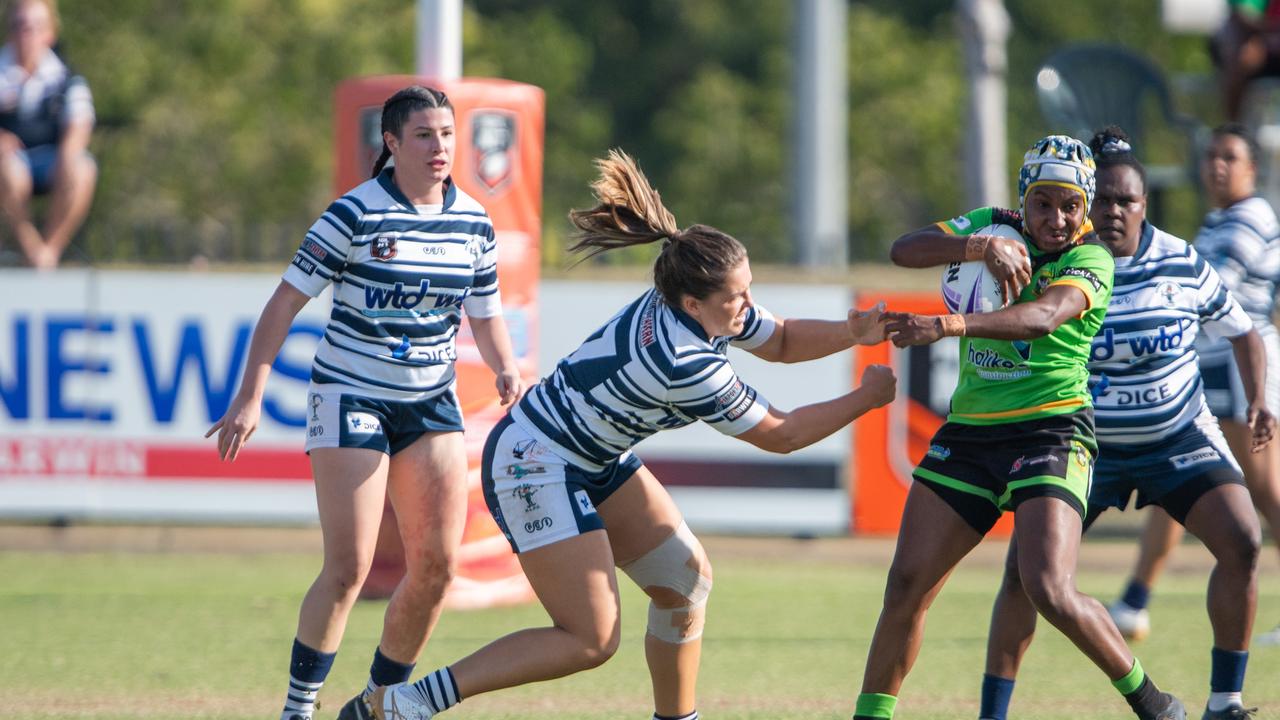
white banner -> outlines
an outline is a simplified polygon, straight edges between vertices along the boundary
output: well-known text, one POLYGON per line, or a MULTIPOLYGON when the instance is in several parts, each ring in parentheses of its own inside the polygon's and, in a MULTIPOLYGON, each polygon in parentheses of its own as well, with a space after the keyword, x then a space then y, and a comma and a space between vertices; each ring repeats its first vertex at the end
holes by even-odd
MULTIPOLYGON (((69 270, 51 273, 0 271, 0 512, 0 516, 263 522, 314 522, 315 510, 308 462, 302 451, 306 390, 314 348, 326 324, 330 302, 327 294, 308 304, 298 316, 275 366, 264 397, 262 423, 246 453, 234 465, 218 461, 213 442, 202 437, 229 405, 242 374, 254 323, 280 279, 272 274, 172 273, 69 270)), ((789 480, 735 483, 735 477, 712 478, 711 487, 672 489, 693 523, 729 529, 837 532, 847 527, 848 507, 844 487, 823 477, 842 478, 851 443, 847 429, 805 450, 781 458, 699 426, 658 435, 638 446, 639 455, 656 466, 744 468, 757 476, 803 470, 810 479, 802 491, 784 489, 789 480), (734 507, 726 508, 722 488, 756 484, 755 488, 733 494, 734 507)), ((600 324, 645 288, 641 283, 579 283, 560 281, 541 284, 542 320, 539 365, 545 373, 600 324)), ((852 361, 848 353, 801 365, 775 365, 733 350, 738 372, 775 405, 788 409, 841 394, 850 387, 852 361)), ((752 290, 756 300, 779 316, 842 318, 848 306, 848 289, 832 286, 762 285, 752 290)), ((527 354, 527 312, 507 314, 518 356, 527 354)))

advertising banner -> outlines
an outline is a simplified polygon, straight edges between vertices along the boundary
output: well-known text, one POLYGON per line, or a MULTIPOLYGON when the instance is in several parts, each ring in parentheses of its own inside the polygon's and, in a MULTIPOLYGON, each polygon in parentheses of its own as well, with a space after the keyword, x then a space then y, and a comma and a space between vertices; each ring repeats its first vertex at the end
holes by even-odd
MULTIPOLYGON (((855 382, 867 365, 880 364, 892 367, 898 380, 897 395, 893 402, 862 417, 855 423, 850 482, 852 497, 852 526, 855 533, 878 534, 897 534, 914 468, 929 449, 929 441, 945 419, 957 378, 959 345, 954 337, 930 345, 900 349, 889 343, 855 349, 855 382)), ((946 312, 939 295, 927 293, 876 293, 860 294, 857 307, 866 307, 882 299, 891 310, 927 314, 942 314, 946 312)), ((1013 513, 1006 513, 991 532, 997 535, 1007 535, 1012 531, 1013 513)))

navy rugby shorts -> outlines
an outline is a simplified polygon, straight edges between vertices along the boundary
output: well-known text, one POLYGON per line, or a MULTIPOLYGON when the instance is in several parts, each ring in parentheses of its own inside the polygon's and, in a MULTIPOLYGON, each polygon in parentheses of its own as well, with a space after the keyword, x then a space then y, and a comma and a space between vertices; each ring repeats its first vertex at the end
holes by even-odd
POLYGON ((410 401, 377 400, 362 396, 357 389, 341 385, 327 384, 312 384, 308 390, 306 451, 332 447, 373 449, 392 455, 407 447, 427 432, 460 432, 464 429, 461 409, 455 392, 451 389, 432 398, 410 401))

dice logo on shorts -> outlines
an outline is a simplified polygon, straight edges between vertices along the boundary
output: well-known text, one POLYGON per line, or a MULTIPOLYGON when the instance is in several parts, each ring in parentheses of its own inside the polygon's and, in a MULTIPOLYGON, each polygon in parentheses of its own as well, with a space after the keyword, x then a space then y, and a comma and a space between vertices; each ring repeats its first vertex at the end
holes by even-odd
POLYGON ((346 415, 347 429, 350 434, 371 434, 381 430, 381 425, 378 419, 369 413, 357 412, 348 412, 346 415))

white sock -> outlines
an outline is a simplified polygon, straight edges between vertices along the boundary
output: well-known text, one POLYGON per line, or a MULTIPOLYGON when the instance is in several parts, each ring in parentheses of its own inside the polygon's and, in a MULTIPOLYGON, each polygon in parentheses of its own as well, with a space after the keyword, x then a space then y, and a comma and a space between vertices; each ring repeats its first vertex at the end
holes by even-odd
POLYGON ((309 720, 315 711, 316 699, 323 682, 311 683, 300 681, 290 676, 289 688, 284 708, 281 714, 281 720, 289 720, 296 716, 301 716, 309 720))
POLYGON ((1220 711, 1232 706, 1242 706, 1242 692, 1211 692, 1208 702, 1208 709, 1211 711, 1220 711))

